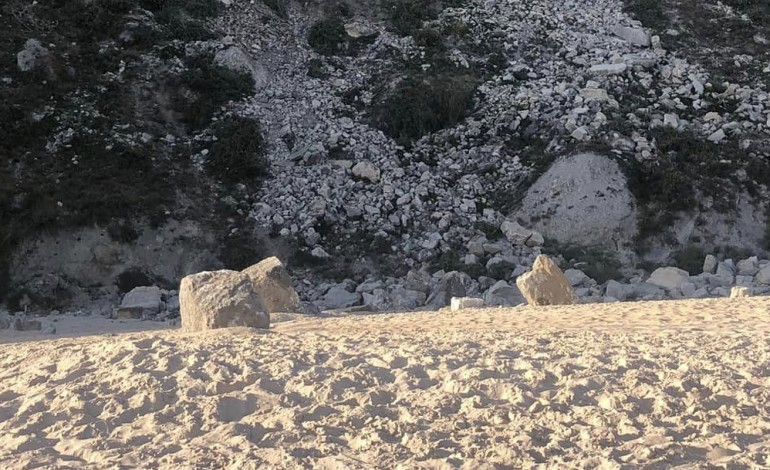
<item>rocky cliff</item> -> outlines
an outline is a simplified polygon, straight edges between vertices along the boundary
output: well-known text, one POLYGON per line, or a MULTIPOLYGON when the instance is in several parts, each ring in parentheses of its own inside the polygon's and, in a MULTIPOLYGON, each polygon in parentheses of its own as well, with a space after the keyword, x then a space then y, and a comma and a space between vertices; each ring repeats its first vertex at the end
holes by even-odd
POLYGON ((418 272, 461 271, 476 283, 514 280, 542 252, 561 255, 562 268, 579 267, 600 282, 636 277, 664 264, 702 265, 705 252, 725 258, 766 254, 767 185, 770 180, 770 7, 743 1, 594 0, 551 2, 536 0, 400 0, 329 2, 122 0, 12 2, 0 6, 0 221, 1 295, 11 307, 65 308, 150 283, 171 288, 187 273, 219 267, 240 269, 269 254, 277 254, 310 283, 297 288, 308 299, 328 294, 332 281, 352 299, 356 285, 380 282, 403 290, 398 297, 420 306, 425 288, 410 286, 418 272))

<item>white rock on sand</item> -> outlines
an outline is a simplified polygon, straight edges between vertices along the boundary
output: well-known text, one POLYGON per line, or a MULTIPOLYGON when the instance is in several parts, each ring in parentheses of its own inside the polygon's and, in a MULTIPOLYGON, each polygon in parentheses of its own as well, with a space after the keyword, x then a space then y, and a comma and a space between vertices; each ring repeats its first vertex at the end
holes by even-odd
POLYGON ((515 310, 485 309, 464 312, 388 314, 291 321, 274 326, 270 331, 241 328, 192 333, 170 331, 32 342, 4 346, 0 366, 0 468, 227 468, 232 469, 281 468, 530 468, 545 464, 552 468, 766 468, 770 463, 770 373, 767 368, 770 299, 758 297, 737 300, 723 299, 527 308, 515 310))

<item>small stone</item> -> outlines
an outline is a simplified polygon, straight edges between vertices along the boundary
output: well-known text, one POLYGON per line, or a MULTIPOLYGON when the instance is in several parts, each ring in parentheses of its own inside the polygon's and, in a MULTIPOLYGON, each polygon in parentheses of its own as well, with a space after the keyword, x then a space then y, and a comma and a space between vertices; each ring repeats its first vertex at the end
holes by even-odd
POLYGON ((480 298, 464 297, 451 297, 451 311, 457 311, 467 309, 483 308, 484 304, 484 300, 480 298))
POLYGON ((595 75, 609 76, 614 75, 619 75, 625 73, 627 69, 627 65, 624 63, 619 63, 617 64, 605 64, 595 65, 590 68, 589 72, 595 75))
POLYGON ((740 298, 751 297, 752 295, 750 288, 742 286, 736 286, 731 288, 730 294, 730 298, 740 298))
POLYGON ((719 143, 726 138, 726 135, 724 130, 723 129, 719 129, 710 135, 707 139, 712 142, 715 143, 719 143))

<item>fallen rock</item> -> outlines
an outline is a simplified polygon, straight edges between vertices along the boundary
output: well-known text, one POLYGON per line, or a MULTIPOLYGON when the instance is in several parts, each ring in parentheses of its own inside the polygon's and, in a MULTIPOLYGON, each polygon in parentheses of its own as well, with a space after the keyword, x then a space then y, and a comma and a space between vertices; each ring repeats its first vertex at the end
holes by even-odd
POLYGON ((11 328, 11 322, 10 318, 6 315, 0 315, 0 330, 7 329, 11 328))
POLYGON ((575 287, 580 285, 587 281, 589 278, 584 272, 578 269, 568 269, 563 273, 568 280, 571 286, 575 287))
POLYGON ((624 63, 620 63, 616 64, 601 64, 592 66, 589 70, 589 73, 596 75, 603 75, 607 76, 624 74, 627 69, 627 65, 624 63))
POLYGON ((713 255, 709 254, 705 258, 703 266, 703 273, 715 274, 717 268, 718 262, 717 258, 713 255))
POLYGON ((148 314, 158 314, 162 306, 162 296, 160 288, 156 286, 142 286, 133 289, 125 295, 120 305, 119 309, 134 309, 142 311, 148 314))
POLYGON ((449 305, 452 297, 465 297, 467 294, 467 289, 471 283, 471 279, 467 274, 455 271, 451 271, 443 275, 440 281, 427 300, 426 306, 436 310, 449 305))
POLYGON ((737 274, 743 276, 752 276, 756 275, 759 271, 759 262, 758 257, 754 256, 747 259, 739 261, 736 266, 737 274))
POLYGON ((334 310, 347 308, 358 305, 361 301, 361 294, 354 292, 350 292, 343 287, 339 286, 334 286, 326 292, 323 298, 319 303, 326 309, 334 310))
POLYGON ((375 165, 370 162, 361 161, 355 164, 352 169, 352 173, 355 177, 367 180, 372 183, 377 183, 380 179, 380 171, 375 165))
POLYGON ((670 292, 681 293, 682 284, 689 281, 689 273, 683 270, 673 267, 663 267, 655 270, 647 281, 648 283, 666 290, 670 292))
POLYGON ((617 36, 630 43, 638 46, 647 47, 651 46, 651 36, 641 29, 617 25, 611 28, 611 32, 617 36))
POLYGON ((754 280, 757 284, 770 285, 770 265, 768 265, 763 268, 755 275, 754 280))
POLYGON ((544 242, 543 236, 539 233, 525 228, 515 221, 506 221, 501 224, 501 230, 505 236, 513 245, 534 247, 537 246, 541 246, 544 242))
POLYGON ((484 296, 485 305, 495 307, 513 307, 526 302, 521 292, 518 287, 514 285, 510 285, 505 281, 499 281, 488 289, 484 296))
POLYGON ((293 286, 292 279, 282 263, 277 257, 270 257, 242 271, 251 279, 253 289, 259 297, 264 307, 268 313, 298 313, 302 312, 302 306, 298 295, 293 286))
POLYGON ((457 311, 467 309, 482 308, 484 305, 484 300, 480 298, 466 297, 453 297, 451 300, 451 311, 457 311))
POLYGON ((752 293, 750 288, 741 286, 736 286, 731 289, 730 294, 730 298, 740 298, 751 297, 752 293))
POLYGON ((559 267, 547 255, 539 255, 536 259, 530 272, 523 274, 517 278, 516 285, 530 305, 534 306, 557 305, 569 305, 575 303, 576 299, 571 285, 559 267))
POLYGON ((17 55, 17 64, 20 71, 24 72, 28 72, 40 67, 48 66, 49 52, 38 39, 30 39, 26 41, 24 48, 17 55))
POLYGON ((246 274, 234 271, 221 270, 210 272, 204 272, 188 276, 182 279, 179 291, 181 321, 183 330, 189 332, 234 327, 269 328, 270 318, 263 306, 258 295, 254 292, 251 279, 246 274))

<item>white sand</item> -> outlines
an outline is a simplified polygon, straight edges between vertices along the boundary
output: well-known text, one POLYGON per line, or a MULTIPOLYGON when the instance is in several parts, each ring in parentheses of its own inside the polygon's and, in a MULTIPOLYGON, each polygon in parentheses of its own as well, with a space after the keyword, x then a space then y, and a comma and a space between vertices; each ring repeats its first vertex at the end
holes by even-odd
POLYGON ((195 335, 166 331, 34 341, 3 345, 0 355, 0 468, 159 468, 190 469, 323 468, 328 469, 463 468, 561 468, 767 468, 770 464, 770 298, 592 305, 554 308, 380 315, 292 321, 277 324, 269 333, 235 329, 195 335))

